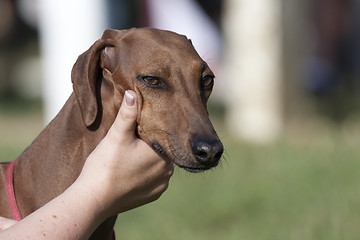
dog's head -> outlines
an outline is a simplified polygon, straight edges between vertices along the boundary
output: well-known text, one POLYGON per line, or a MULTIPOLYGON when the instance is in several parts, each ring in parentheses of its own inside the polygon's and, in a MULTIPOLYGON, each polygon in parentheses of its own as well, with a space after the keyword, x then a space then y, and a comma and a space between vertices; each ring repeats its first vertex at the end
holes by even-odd
POLYGON ((90 49, 80 56, 74 66, 72 73, 72 78, 74 89, 80 108, 84 124, 89 128, 99 124, 108 116, 113 120, 119 108, 125 90, 131 89, 137 92, 139 109, 137 133, 146 142, 161 156, 171 160, 179 166, 191 172, 200 172, 217 166, 223 151, 223 147, 209 119, 206 104, 214 84, 214 74, 197 53, 190 41, 186 37, 172 32, 149 28, 144 29, 116 30, 106 30, 101 38, 90 49))

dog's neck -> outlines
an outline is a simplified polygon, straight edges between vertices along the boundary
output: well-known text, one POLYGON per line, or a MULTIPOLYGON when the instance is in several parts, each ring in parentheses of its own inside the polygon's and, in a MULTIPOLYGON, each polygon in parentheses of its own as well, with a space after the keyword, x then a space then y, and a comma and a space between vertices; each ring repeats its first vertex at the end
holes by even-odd
MULTIPOLYGON (((98 127, 87 128, 81 120, 80 110, 74 94, 72 94, 60 112, 49 124, 33 142, 18 158, 15 169, 14 180, 16 192, 16 199, 23 217, 25 217, 57 196, 67 189, 76 179, 80 173, 87 157, 95 148, 105 135, 116 117, 116 109, 101 111, 102 116, 97 120, 102 120, 98 127)), ((108 239, 112 239, 113 227, 116 220, 116 215, 103 223, 94 233, 90 239, 104 239, 104 236, 108 236, 108 239)))
MULTIPOLYGON (((82 123, 80 111, 74 94, 72 94, 60 112, 49 124, 26 150, 19 156, 15 171, 15 187, 21 195, 16 197, 20 206, 25 206, 21 211, 23 215, 27 215, 60 194, 74 182, 80 173, 84 163, 87 157, 93 150, 105 135, 110 127, 115 116, 102 116, 102 119, 108 119, 101 124, 100 123, 97 129, 89 129, 82 123), (33 206, 28 206, 30 202, 33 206)), ((114 114, 108 112, 103 114, 114 114)))

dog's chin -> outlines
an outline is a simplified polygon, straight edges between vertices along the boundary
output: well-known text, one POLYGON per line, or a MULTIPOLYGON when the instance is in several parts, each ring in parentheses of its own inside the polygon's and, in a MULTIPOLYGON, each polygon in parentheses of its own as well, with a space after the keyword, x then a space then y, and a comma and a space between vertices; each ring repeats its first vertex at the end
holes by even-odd
POLYGON ((208 170, 212 168, 213 167, 209 167, 205 168, 203 167, 195 168, 197 167, 192 167, 182 166, 177 164, 179 167, 191 173, 200 173, 208 170))
POLYGON ((181 168, 189 172, 194 173, 200 173, 211 169, 217 166, 219 162, 218 161, 213 163, 214 164, 209 165, 195 164, 188 164, 180 163, 175 161, 175 164, 181 168))

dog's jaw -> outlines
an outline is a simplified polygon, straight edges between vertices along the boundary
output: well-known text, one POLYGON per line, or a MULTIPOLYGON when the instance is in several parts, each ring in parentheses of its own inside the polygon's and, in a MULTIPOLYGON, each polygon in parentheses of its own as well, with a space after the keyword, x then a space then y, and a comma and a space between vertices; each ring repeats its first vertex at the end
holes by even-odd
POLYGON ((195 168, 183 166, 177 165, 181 168, 189 172, 194 173, 200 173, 211 169, 212 168, 217 166, 218 164, 217 162, 216 165, 209 167, 199 168, 195 168))

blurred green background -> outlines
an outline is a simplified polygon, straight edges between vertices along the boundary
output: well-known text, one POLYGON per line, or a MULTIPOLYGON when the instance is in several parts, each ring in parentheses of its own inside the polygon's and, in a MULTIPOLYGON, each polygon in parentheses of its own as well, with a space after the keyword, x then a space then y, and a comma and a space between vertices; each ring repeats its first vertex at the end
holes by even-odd
POLYGON ((117 224, 117 236, 121 239, 214 239, 237 240, 241 239, 262 240, 266 239, 281 240, 320 240, 359 239, 360 233, 360 190, 359 186, 360 170, 359 127, 356 133, 345 133, 331 126, 315 125, 299 132, 286 135, 282 139, 267 146, 256 146, 237 141, 228 136, 221 119, 216 119, 215 124, 225 146, 226 153, 220 166, 212 171, 196 175, 186 173, 178 168, 171 181, 168 191, 156 202, 132 211, 120 215, 117 224))

